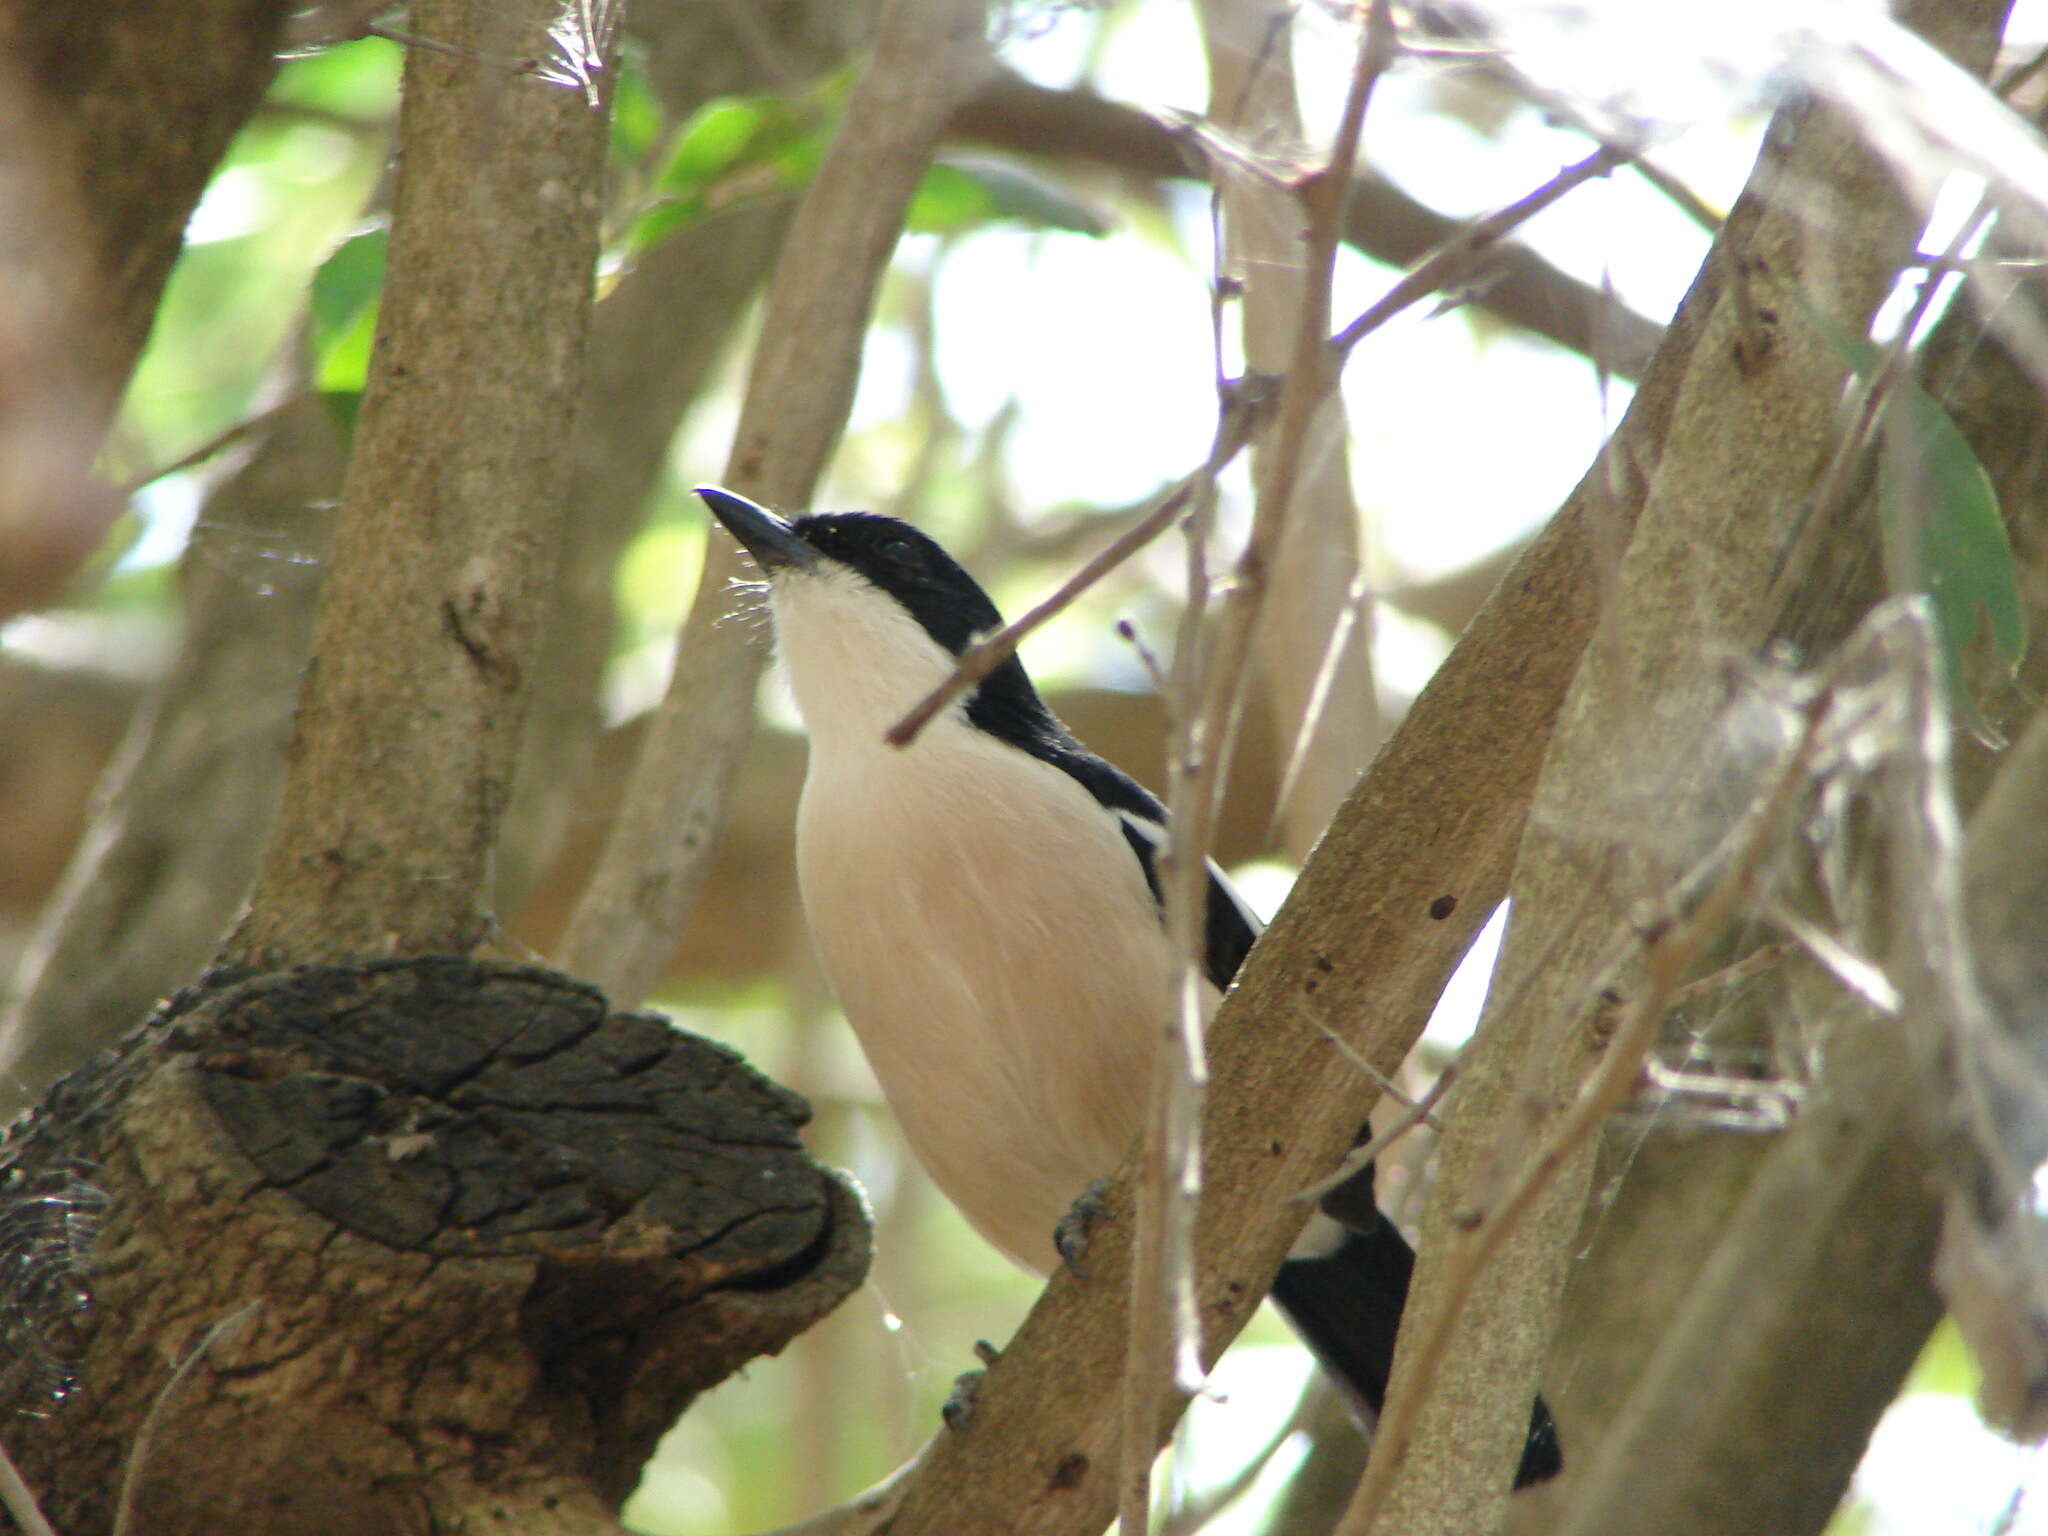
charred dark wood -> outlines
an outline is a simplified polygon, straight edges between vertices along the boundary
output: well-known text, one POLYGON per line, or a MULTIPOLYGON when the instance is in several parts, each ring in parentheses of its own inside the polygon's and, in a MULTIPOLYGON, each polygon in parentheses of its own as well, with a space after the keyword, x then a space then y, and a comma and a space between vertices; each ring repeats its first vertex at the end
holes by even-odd
POLYGON ((8 1444, 55 1525, 69 1536, 110 1532, 124 1488, 137 1504, 133 1528, 159 1534, 605 1530, 657 1438, 699 1391, 786 1343, 861 1283, 869 1234, 857 1194, 806 1158, 796 1137, 808 1109, 729 1051, 645 1014, 612 1014, 597 991, 536 967, 432 958, 228 978, 176 998, 124 1045, 64 1080, 0 1147, 0 1343, 8 1444))

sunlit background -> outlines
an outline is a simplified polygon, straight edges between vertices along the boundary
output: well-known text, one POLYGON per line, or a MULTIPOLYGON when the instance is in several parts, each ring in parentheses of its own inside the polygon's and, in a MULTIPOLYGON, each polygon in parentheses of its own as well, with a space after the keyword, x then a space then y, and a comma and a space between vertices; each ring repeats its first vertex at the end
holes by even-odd
MULTIPOLYGON (((1003 548, 994 595, 1010 609, 1042 592, 1089 545, 1032 540, 1078 513, 1136 504, 1202 460, 1214 421, 1211 202, 1192 182, 1157 183, 1142 194, 1105 176, 1064 189, 1108 218, 1101 236, 1003 220, 905 237, 883 295, 850 428, 820 496, 824 504, 907 510, 966 556, 1003 548)), ((686 1536, 764 1529, 849 1495, 916 1449, 977 1338, 1006 1339, 1037 1289, 972 1237, 907 1162, 854 1046, 794 941, 785 972, 746 984, 685 987, 661 999, 690 1028, 730 1041, 817 1106, 813 1148, 857 1174, 878 1214, 879 1257, 871 1283, 813 1335, 701 1400, 669 1438, 628 1513, 636 1527, 686 1536)), ((382 173, 396 95, 398 48, 373 38, 292 62, 202 202, 112 450, 117 474, 141 480, 247 416, 315 269, 364 217, 382 173)), ((1628 388, 1585 357, 1467 307, 1417 307, 1356 352, 1344 379, 1356 495, 1367 516, 1371 576, 1382 591, 1463 569, 1536 528, 1571 488, 1628 402, 1628 388)), ((1792 24, 1860 8, 1743 3, 1707 7, 1615 2, 1506 6, 1533 72, 1593 106, 1659 123, 1651 159, 1711 210, 1725 211, 1750 171, 1792 24)), ((1929 1536, 2048 1529, 2020 1498, 2036 1461, 1981 1428, 1966 1355, 1944 1327, 1873 1442, 1837 1531, 1929 1536)), ((1445 59, 1413 61, 1380 85, 1365 133, 1365 158, 1411 195, 1454 217, 1480 213, 1523 194, 1593 147, 1584 135, 1445 59)), ((9 650, 152 677, 175 637, 170 575, 200 504, 204 467, 155 476, 75 606, 19 622, 0 638, 9 650)), ((1012 14, 1002 52, 1008 65, 1047 86, 1081 85, 1160 114, 1202 112, 1208 88, 1196 20, 1172 0, 1022 8, 1012 14)), ((620 720, 649 706, 664 682, 669 636, 693 589, 706 527, 686 488, 718 475, 735 417, 741 356, 677 437, 654 513, 619 570, 623 615, 609 691, 620 720)), ((1705 229, 1642 176, 1625 172, 1583 188, 1521 232, 1547 260, 1657 321, 1667 318, 1709 247, 1705 229)), ((1156 647, 1170 640, 1181 556, 1164 544, 1048 628, 1024 653, 1042 683, 1137 690, 1144 674, 1111 623, 1129 616, 1156 647)), ((1268 1320, 1232 1352, 1184 1430, 1195 1480, 1220 1481, 1274 1436, 1299 1390, 1308 1358, 1268 1320)), ((1325 140, 1351 58, 1350 19, 1308 6, 1295 50, 1311 143, 1325 140)), ((1447 651, 1450 637, 1424 619, 1383 604, 1373 620, 1382 701, 1397 712, 1447 651)), ((1491 928, 1444 1000, 1427 1048, 1447 1052, 1473 1027, 1498 932, 1491 928)), ((1355 313, 1395 275, 1346 248, 1337 267, 1336 312, 1355 313)), ((302 552, 253 539, 227 558, 256 590, 287 579, 302 552)), ((1248 1533, 1298 1451, 1283 1445, 1258 1484, 1210 1530, 1248 1533)), ((1285 895, 1293 870, 1269 861, 1238 872, 1253 901, 1270 912, 1285 895)), ((2048 33, 2048 0, 2034 0, 2012 36, 2022 46, 2048 33)), ((1247 515, 1242 475, 1226 479, 1225 522, 1247 515)), ((788 725, 787 705, 772 682, 762 701, 769 722, 788 725)))

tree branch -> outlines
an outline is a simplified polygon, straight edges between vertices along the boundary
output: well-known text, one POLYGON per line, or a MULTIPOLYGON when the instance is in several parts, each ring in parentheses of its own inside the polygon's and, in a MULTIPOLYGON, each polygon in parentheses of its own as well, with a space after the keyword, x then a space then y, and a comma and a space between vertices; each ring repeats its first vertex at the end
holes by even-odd
POLYGON ((281 0, 117 0, 86 7, 0 3, 0 257, 0 510, 0 621, 57 599, 123 507, 92 471, 107 427, 146 337, 193 209, 211 173, 270 82, 286 6, 281 0))
MULTIPOLYGON (((1741 365, 1737 304, 1716 306, 1654 476, 1642 522, 1619 565, 1611 609, 1587 654, 1553 744, 1516 872, 1516 909, 1476 1049, 1460 1088, 1429 1217, 1389 1409, 1410 1389, 1413 1341, 1426 1336, 1469 1235, 1469 1212, 1486 1207, 1581 1075, 1587 1041, 1566 1029, 1634 899, 1653 896, 1665 878, 1656 868, 1715 825, 1731 787, 1710 750, 1727 683, 1718 657, 1753 655, 1811 590, 1796 572, 1773 591, 1773 575, 1797 542, 1805 496, 1825 468, 1844 363, 1817 327, 1800 323, 1788 287, 1858 329, 1889 290, 1916 228, 1886 168, 1842 116, 1812 106, 1783 113, 1723 239, 1774 315, 1758 371, 1741 365), (1597 876, 1591 902, 1585 854, 1620 841, 1643 871, 1634 882, 1597 876)), ((1377 1530, 1388 1536, 1486 1529, 1498 1521, 1584 1198, 1587 1159, 1582 1156, 1512 1238, 1475 1288, 1404 1461, 1375 1455, 1360 1505, 1387 1499, 1377 1530)), ((1346 1529, 1368 1528, 1357 1504, 1346 1529)))
MULTIPOLYGON (((418 0, 411 24, 465 56, 415 49, 408 55, 387 283, 333 559, 320 608, 280 819, 230 955, 262 961, 467 951, 488 932, 484 883, 524 719, 531 657, 560 540, 568 461, 562 445, 583 384, 607 114, 577 89, 499 72, 476 56, 551 59, 560 7, 551 0, 418 0)), ((588 45, 608 60, 614 39, 598 36, 588 45)))

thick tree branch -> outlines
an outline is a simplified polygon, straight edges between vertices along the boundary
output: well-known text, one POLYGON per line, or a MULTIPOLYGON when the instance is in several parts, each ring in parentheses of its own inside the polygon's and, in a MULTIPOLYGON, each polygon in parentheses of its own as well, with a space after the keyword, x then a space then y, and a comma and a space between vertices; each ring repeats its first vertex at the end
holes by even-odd
MULTIPOLYGON (((1578 1027, 1594 975, 1636 901, 1657 899, 1692 839, 1715 836, 1734 790, 1710 749, 1727 682, 1718 657, 1752 655, 1811 594, 1809 561, 1827 541, 1802 538, 1808 494, 1827 468, 1844 367, 1830 340, 1799 315, 1810 305, 1858 331, 1890 288, 1917 228, 1888 172, 1844 114, 1808 107, 1783 115, 1727 228, 1720 268, 1741 265, 1753 303, 1721 305, 1698 352, 1638 530, 1618 568, 1612 605, 1573 685, 1516 869, 1516 912, 1476 1050, 1460 1088, 1430 1213, 1388 1415, 1411 1393, 1415 1345, 1435 1328, 1445 1285, 1497 1195, 1581 1076, 1589 1041, 1578 1027), (1605 849, 1631 852, 1636 879, 1616 878, 1605 849), (1761 337, 1744 330, 1767 315, 1761 337)), ((1488 1529, 1498 1520, 1580 1214, 1589 1159, 1583 1156, 1509 1240, 1459 1316, 1454 1341, 1406 1444, 1381 1443, 1345 1530, 1402 1534, 1488 1529)), ((1947 7, 1944 23, 1975 44, 1996 36, 2001 7, 1947 7)))
MULTIPOLYGON (((580 393, 594 267, 606 114, 578 89, 503 71, 488 60, 553 57, 553 0, 521 0, 510 8, 468 0, 419 0, 410 25, 457 53, 415 48, 408 55, 388 278, 331 570, 322 597, 280 821, 231 953, 250 957, 335 958, 467 950, 487 933, 484 880, 509 782, 529 687, 527 673, 559 544, 568 459, 562 444, 580 393)), ((608 58, 609 37, 588 42, 608 58)))
MULTIPOLYGON (((1856 1112, 1858 1063, 1824 1059, 1806 1130, 1798 1123, 1778 1148, 1753 1131, 1707 1130, 1679 1109, 1656 1126, 1617 1128, 1611 1153, 1620 1196, 1588 1224, 1553 1359, 1572 1362, 1555 1400, 1561 1422, 1592 1450, 1575 1470, 1603 1486, 1572 1494, 1571 1520, 1622 1530, 1642 1513, 1642 1488, 1667 1489, 1703 1532, 1817 1531, 1827 1524, 1867 1440, 1934 1319, 1926 1263, 1938 1210, 1926 1177, 1926 1128, 1913 1123, 1940 1089, 1915 1099, 1903 1118, 1856 1112), (1812 1135, 1839 1159, 1836 1171, 1800 1182, 1793 1143, 1812 1135), (1783 1350, 1786 1329, 1861 1341, 1847 1348, 1783 1350), (1772 1302, 1755 1280, 1767 1270, 1800 1276, 1790 1294, 1772 1302), (1708 1469, 1757 1464, 1766 1456, 1781 1474, 1768 1479, 1718 1477, 1708 1469), (1610 1457, 1631 1475, 1612 1481, 1610 1457)), ((2048 624, 2048 459, 2040 451, 2041 402, 2023 373, 1965 305, 1955 307, 1923 351, 1919 366, 1994 483, 2019 560, 2031 630, 2048 624)), ((1802 966, 1789 978, 1741 987, 1725 1009, 1687 1010, 1681 1026, 1717 1055, 1782 1040, 1786 1017, 1838 1007, 1838 987, 1828 981, 1820 1009, 1802 966)), ((1832 594, 1787 635, 1800 654, 1822 654, 1882 591, 1877 551, 1852 530, 1837 581, 1813 584, 1832 594)), ((2033 647, 2017 680, 1991 656, 1969 674, 1968 693, 2008 729, 2048 690, 2048 649, 2033 647)), ((2019 871, 2032 855, 2017 826, 1987 833, 1971 823, 1971 902, 2015 893, 2025 913, 2025 881, 2010 872, 1979 876, 1974 861, 2009 850, 2019 871)), ((1982 796, 1990 770, 2012 773, 2019 749, 1997 758, 1969 735, 1958 737, 1957 801, 1966 811, 1982 796)), ((1832 1054, 1872 1055, 1899 1076, 1891 1027, 1878 1020, 1832 1054)), ((1988 1357, 2016 1364, 2025 1352, 2006 1345, 1988 1357)))
POLYGON ((71 1076, 0 1144, 9 1262, 0 1268, 0 1401, 24 1475, 68 1536, 132 1529, 158 1536, 424 1536, 452 1532, 585 1536, 620 1530, 613 1517, 657 1440, 692 1397, 756 1356, 780 1349, 859 1285, 868 1261, 868 1229, 856 1194, 805 1158, 797 1135, 807 1108, 720 1048, 653 1016, 612 1013, 595 990, 533 967, 440 958, 305 968, 182 993, 124 1044, 71 1076))
MULTIPOLYGON (((129 723, 128 737, 102 785, 97 815, 42 914, 0 1012, 0 1101, 18 1109, 63 1073, 124 1035, 156 1002, 204 967, 246 896, 261 853, 261 831, 275 811, 284 776, 292 697, 310 640, 315 591, 323 569, 344 460, 332 418, 317 397, 300 391, 277 416, 249 458, 208 493, 180 565, 183 637, 169 673, 129 723)), ((303 391, 302 375, 290 369, 280 387, 303 391)))
POLYGON ((146 335, 193 209, 212 171, 269 82, 286 5, 280 0, 117 0, 86 6, 0 2, 0 488, 0 620, 56 599, 122 507, 91 471, 107 427, 146 335))

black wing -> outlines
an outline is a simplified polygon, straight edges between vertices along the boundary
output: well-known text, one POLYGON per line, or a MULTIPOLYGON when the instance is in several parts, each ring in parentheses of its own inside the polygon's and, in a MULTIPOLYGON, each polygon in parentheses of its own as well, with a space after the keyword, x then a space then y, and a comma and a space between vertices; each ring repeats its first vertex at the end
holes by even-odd
MULTIPOLYGON (((1070 737, 1048 738, 1026 749, 1074 778, 1103 806, 1118 816, 1125 839, 1138 859, 1156 902, 1162 899, 1156 859, 1166 840, 1166 811, 1157 798, 1115 766, 1089 752, 1070 737)), ((1228 987, 1260 932, 1259 920, 1213 860, 1209 861, 1205 918, 1205 971, 1219 991, 1228 987)))

